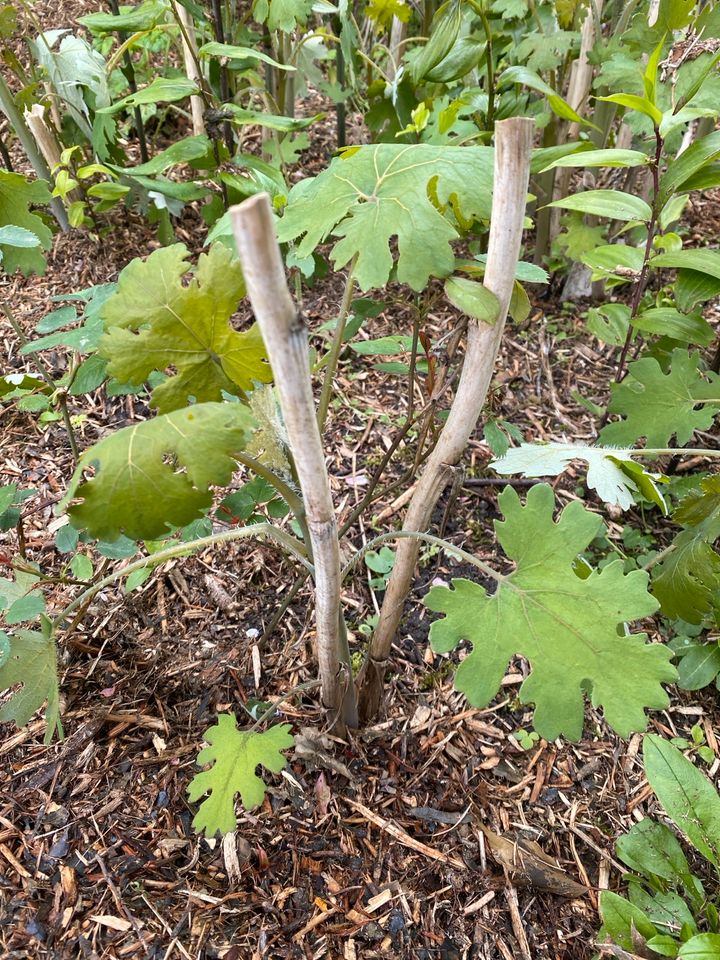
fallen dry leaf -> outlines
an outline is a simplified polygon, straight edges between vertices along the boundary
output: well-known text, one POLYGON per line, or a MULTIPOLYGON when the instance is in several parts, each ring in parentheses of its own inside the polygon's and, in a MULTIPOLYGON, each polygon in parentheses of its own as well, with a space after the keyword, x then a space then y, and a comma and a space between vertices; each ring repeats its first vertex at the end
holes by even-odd
POLYGON ((562 896, 573 898, 587 895, 587 888, 574 880, 534 842, 522 837, 512 840, 497 834, 489 828, 481 824, 481 828, 493 855, 497 862, 507 869, 513 883, 520 886, 524 885, 562 896))

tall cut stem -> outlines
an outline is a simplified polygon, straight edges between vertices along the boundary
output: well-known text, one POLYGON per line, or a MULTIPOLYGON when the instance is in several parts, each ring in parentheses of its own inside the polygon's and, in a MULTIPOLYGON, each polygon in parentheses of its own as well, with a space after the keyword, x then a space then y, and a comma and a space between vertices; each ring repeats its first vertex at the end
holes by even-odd
POLYGON ((323 702, 339 732, 357 725, 357 711, 346 631, 341 627, 340 560, 337 526, 310 381, 307 331, 289 293, 279 246, 276 238, 270 198, 263 192, 230 209, 233 229, 251 303, 262 333, 272 368, 303 499, 312 548, 315 582, 317 647, 323 702))
MULTIPOLYGON (((12 94, 3 77, 0 74, 0 108, 18 137, 32 167, 39 179, 45 180, 52 184, 52 176, 24 120, 16 106, 12 94)), ((63 232, 68 232, 70 227, 66 211, 57 197, 51 201, 51 209, 60 228, 63 232)))
MULTIPOLYGON (((512 118, 496 123, 495 167, 492 209, 487 266, 483 283, 498 299, 498 315, 493 326, 470 318, 465 360, 456 395, 446 422, 411 499, 402 528, 404 533, 422 533, 428 528, 433 510, 462 456, 485 403, 512 293, 523 228, 534 127, 534 121, 528 118, 512 118)), ((358 679, 360 711, 364 720, 372 717, 380 706, 385 668, 411 586, 419 548, 416 538, 399 542, 376 630, 372 640, 368 658, 358 679)))

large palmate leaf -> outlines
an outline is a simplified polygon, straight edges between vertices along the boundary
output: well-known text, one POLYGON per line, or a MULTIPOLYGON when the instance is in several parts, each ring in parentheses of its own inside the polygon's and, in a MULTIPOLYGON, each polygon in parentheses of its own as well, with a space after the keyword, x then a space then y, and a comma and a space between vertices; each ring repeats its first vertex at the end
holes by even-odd
POLYGON ((50 203, 51 197, 47 184, 42 180, 29 181, 19 174, 0 170, 0 228, 9 227, 17 227, 29 232, 38 240, 31 247, 0 240, 0 251, 4 270, 12 274, 18 267, 25 276, 32 272, 43 274, 46 266, 42 250, 51 248, 52 232, 41 217, 31 211, 31 205, 44 205, 50 203))
POLYGON ((236 830, 235 797, 239 793, 244 807, 251 808, 261 804, 265 795, 265 785, 255 771, 258 764, 277 774, 285 765, 286 760, 281 751, 290 748, 294 743, 289 724, 276 725, 261 733, 253 731, 239 731, 234 713, 219 715, 217 724, 206 731, 204 738, 210 745, 199 752, 197 759, 198 765, 213 764, 209 769, 196 775, 190 783, 188 793, 191 802, 195 802, 206 794, 193 821, 193 826, 198 832, 204 830, 208 836, 228 833, 236 830))
POLYGON ((338 270, 357 256, 355 275, 362 290, 385 285, 394 265, 389 241, 396 236, 398 241, 397 279, 420 291, 431 276, 445 277, 453 273, 454 259, 449 242, 460 235, 447 214, 456 214, 468 221, 472 217, 489 218, 491 205, 493 150, 485 147, 454 147, 425 145, 398 145, 385 143, 354 148, 334 160, 319 176, 299 182, 290 192, 288 206, 277 228, 283 242, 304 236, 298 247, 298 257, 305 257, 330 236, 340 237, 333 247, 332 258, 338 270))
POLYGON ((106 332, 100 343, 99 353, 108 360, 108 372, 121 383, 142 384, 151 372, 172 367, 176 371, 152 391, 152 406, 165 413, 185 406, 191 398, 198 402, 221 400, 223 391, 236 394, 252 389, 253 382, 268 382, 272 377, 258 325, 243 333, 233 330, 229 321, 245 291, 240 265, 227 248, 220 244, 215 244, 207 255, 201 255, 191 283, 183 286, 182 279, 190 269, 187 248, 180 244, 157 250, 145 260, 135 259, 121 272, 116 293, 106 302, 102 310, 106 332))
POLYGON ((154 539, 166 533, 168 525, 183 526, 200 517, 212 501, 211 486, 224 486, 230 481, 235 463, 232 455, 242 450, 253 426, 252 416, 246 407, 238 403, 202 403, 121 429, 82 453, 62 505, 78 499, 67 511, 74 526, 86 529, 96 538, 112 542, 122 534, 134 539, 154 539), (89 467, 96 471, 92 479, 84 479, 89 467))
POLYGON ((673 541, 674 550, 653 568, 652 591, 660 602, 663 613, 672 618, 680 618, 692 624, 701 623, 717 601, 720 584, 720 557, 712 546, 720 537, 720 474, 701 480, 701 490, 692 492, 681 501, 672 519, 686 528, 673 541))
POLYGON ((674 434, 680 447, 688 442, 696 430, 708 429, 720 407, 720 377, 712 373, 702 376, 698 368, 700 357, 698 353, 688 354, 686 350, 679 348, 673 351, 670 370, 666 375, 655 358, 647 357, 630 364, 627 377, 620 384, 613 384, 608 411, 624 416, 623 420, 606 425, 599 435, 604 444, 630 445, 645 436, 648 447, 667 447, 674 434))
POLYGON ((473 649, 456 670, 456 685, 474 706, 486 706, 497 692, 511 657, 517 653, 527 658, 533 670, 520 689, 521 701, 536 704, 535 727, 549 741, 562 734, 576 740, 582 733, 584 692, 589 691, 594 705, 603 707, 607 722, 622 736, 645 726, 644 707, 663 708, 669 701, 660 683, 675 679, 670 651, 660 645, 646 643, 645 634, 624 635, 622 623, 652 614, 658 605, 647 590, 648 574, 639 570, 624 575, 622 560, 614 562, 582 579, 575 574, 572 564, 602 528, 602 521, 576 501, 566 507, 557 523, 553 522, 554 493, 549 485, 539 484, 530 490, 524 508, 513 488, 507 488, 498 500, 506 520, 496 523, 497 537, 506 554, 517 563, 514 573, 501 578, 496 592, 490 597, 482 586, 464 579, 453 580, 453 589, 434 587, 424 600, 429 609, 447 614, 431 626, 431 642, 436 652, 449 652, 464 639, 472 641, 473 649))
POLYGON ((503 457, 492 461, 491 466, 500 475, 520 474, 526 477, 554 476, 565 471, 573 461, 582 460, 588 464, 587 484, 590 489, 594 489, 603 501, 627 509, 634 504, 636 495, 640 494, 655 502, 664 510, 664 500, 657 486, 658 477, 645 471, 641 465, 632 460, 633 451, 614 448, 591 447, 583 444, 549 443, 523 444, 518 447, 509 449, 503 457))
POLYGON ((56 731, 63 733, 59 715, 59 697, 55 640, 36 631, 18 630, 10 637, 0 630, 0 692, 16 685, 21 685, 0 708, 0 722, 13 722, 19 727, 24 726, 43 705, 47 702, 46 713, 47 728, 45 738, 46 743, 50 742, 56 731))

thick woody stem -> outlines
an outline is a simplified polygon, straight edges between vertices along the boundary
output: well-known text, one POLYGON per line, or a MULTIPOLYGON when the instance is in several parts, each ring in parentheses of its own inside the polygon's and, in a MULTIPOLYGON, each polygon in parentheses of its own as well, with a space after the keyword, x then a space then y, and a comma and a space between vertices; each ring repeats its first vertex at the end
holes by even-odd
POLYGON ((233 230, 245 277, 249 298, 262 333, 271 365, 304 502, 313 555, 315 583, 317 646, 323 701, 339 731, 357 726, 357 713, 350 657, 340 607, 341 568, 336 520, 317 420, 310 378, 307 331, 288 290, 283 264, 276 236, 269 197, 263 192, 230 209, 233 230))
MULTIPOLYGON (((496 322, 491 325, 471 318, 468 323, 467 347, 462 374, 448 418, 411 499, 402 528, 404 532, 424 532, 429 526, 433 510, 453 474, 453 468, 461 458, 484 405, 501 339, 512 291, 523 229, 534 128, 534 121, 528 118, 512 118, 496 123, 494 188, 487 263, 484 284, 497 298, 499 306, 496 322)), ((385 668, 411 586, 420 543, 415 539, 403 539, 399 543, 369 655, 358 681, 360 713, 363 720, 372 717, 380 706, 385 668)))

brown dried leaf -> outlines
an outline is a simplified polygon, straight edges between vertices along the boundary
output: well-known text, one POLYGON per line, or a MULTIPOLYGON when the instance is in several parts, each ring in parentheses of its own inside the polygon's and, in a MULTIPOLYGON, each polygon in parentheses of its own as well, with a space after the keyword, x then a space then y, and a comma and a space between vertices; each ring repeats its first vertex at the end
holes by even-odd
POLYGON ((512 882, 520 886, 531 886, 537 889, 572 898, 583 896, 588 892, 585 886, 576 882, 551 858, 534 842, 521 837, 516 840, 512 840, 497 834, 489 828, 481 824, 480 826, 496 861, 508 870, 512 882))

